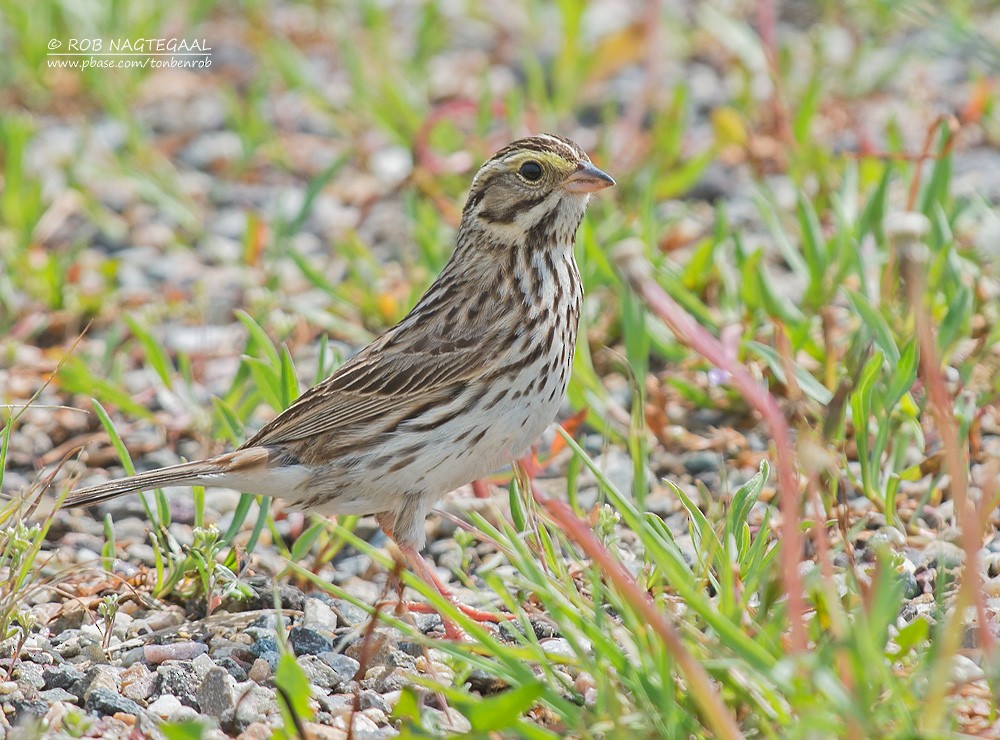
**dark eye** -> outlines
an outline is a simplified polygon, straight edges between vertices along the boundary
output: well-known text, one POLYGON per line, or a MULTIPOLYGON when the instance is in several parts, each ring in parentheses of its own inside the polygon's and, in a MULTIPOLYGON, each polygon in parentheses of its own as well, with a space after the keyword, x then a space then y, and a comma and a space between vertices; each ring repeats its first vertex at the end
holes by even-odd
POLYGON ((532 159, 523 163, 519 169, 519 174, 524 178, 530 182, 536 182, 541 179, 543 172, 541 165, 532 159))

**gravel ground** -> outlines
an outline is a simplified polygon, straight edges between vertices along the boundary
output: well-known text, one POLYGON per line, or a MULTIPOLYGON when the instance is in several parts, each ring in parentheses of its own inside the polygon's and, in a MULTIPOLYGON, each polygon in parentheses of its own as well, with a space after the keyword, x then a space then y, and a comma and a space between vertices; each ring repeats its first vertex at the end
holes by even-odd
MULTIPOLYGON (((321 314, 330 297, 296 270, 281 268, 280 287, 270 286, 268 270, 244 260, 249 219, 261 217, 268 225, 295 218, 307 197, 308 181, 346 153, 347 163, 318 195, 291 246, 337 283, 348 264, 328 249, 358 233, 388 267, 374 289, 392 296, 405 283, 394 260, 417 249, 403 215, 400 186, 413 171, 413 154, 375 131, 350 139, 337 133, 309 96, 292 91, 265 97, 261 104, 274 129, 282 168, 258 152, 245 162, 244 142, 227 124, 228 88, 252 80, 253 68, 237 40, 226 42, 226 19, 208 28, 217 42, 214 67, 204 75, 166 71, 149 78, 132 113, 148 132, 151 147, 178 190, 150 198, 151 179, 127 178, 113 164, 128 142, 128 127, 96 111, 43 117, 25 158, 52 204, 37 240, 47 250, 80 249, 76 295, 99 301, 108 285, 95 266, 111 255, 117 264, 114 310, 103 312, 79 350, 88 356, 117 351, 124 313, 151 324, 168 350, 187 352, 195 364, 194 382, 185 389, 165 389, 137 353, 121 357, 122 383, 151 416, 145 420, 123 412, 115 420, 140 470, 213 454, 225 446, 203 434, 211 397, 226 391, 247 339, 233 312, 248 305, 271 307, 272 328, 292 328, 289 343, 305 382, 316 369, 315 328, 332 329, 321 314)), ((41 559, 46 573, 62 572, 58 590, 33 590, 23 602, 38 623, 22 645, 12 638, 0 644, 0 722, 13 726, 32 716, 68 728, 86 710, 88 736, 113 738, 152 734, 160 721, 202 720, 213 737, 263 738, 280 722, 274 676, 284 638, 309 679, 317 738, 374 738, 396 735, 390 716, 402 689, 415 674, 450 675, 441 651, 421 647, 390 627, 379 627, 366 639, 369 617, 350 602, 293 586, 285 576, 277 587, 282 621, 274 611, 274 574, 285 572, 285 563, 266 531, 247 568, 253 599, 215 604, 210 617, 200 600, 184 604, 157 602, 142 585, 154 563, 143 508, 133 496, 88 511, 58 512, 41 559), (111 576, 100 567, 105 515, 113 516, 119 555, 111 576), (97 610, 109 589, 121 594, 111 625, 97 610)), ((665 476, 687 490, 734 488, 754 474, 767 448, 767 433, 754 422, 708 410, 693 411, 678 398, 666 398, 662 407, 669 443, 661 439, 650 460, 650 510, 662 516, 687 549, 687 518, 660 480, 665 476)), ((49 384, 11 438, 2 490, 17 493, 63 462, 55 480, 74 475, 87 485, 122 473, 93 413, 86 394, 49 384), (82 444, 85 454, 66 456, 82 444)), ((910 618, 933 611, 936 584, 964 563, 949 501, 913 512, 911 536, 889 526, 870 500, 860 496, 847 500, 858 552, 872 554, 877 542, 901 554, 910 618)), ((859 127, 828 132, 853 148, 852 130, 880 130, 887 118, 899 114, 904 134, 919 142, 928 119, 911 111, 958 106, 972 84, 958 58, 930 55, 899 74, 889 94, 867 104, 859 127)), ((719 201, 749 246, 770 243, 769 233, 754 204, 753 163, 718 160, 683 199, 659 207, 691 240, 711 229, 719 201)), ((0 340, 0 382, 7 402, 21 403, 41 388, 88 306, 69 306, 40 316, 26 309, 12 335, 0 340)), ((694 112, 688 135, 692 145, 711 137, 710 109, 727 99, 727 67, 702 56, 663 73, 672 79, 689 78, 694 112)), ((989 203, 1000 203, 1000 154, 985 141, 968 140, 955 150, 955 192, 977 192, 989 203)), ((347 548, 316 574, 370 604, 382 593, 387 574, 366 556, 347 548)), ((434 516, 428 521, 429 553, 445 579, 463 562, 450 519, 434 516)), ((629 456, 595 434, 582 439, 614 481, 627 488, 633 471, 629 456)), ((347 105, 346 72, 328 52, 309 56, 329 102, 347 105)), ((172 534, 181 546, 193 540, 190 491, 171 490, 172 534)), ((983 548, 991 616, 1000 611, 1000 535, 983 548)), ((484 501, 463 490, 449 495, 440 508, 460 516, 471 507, 505 512, 506 492, 484 501)), ((339 322, 331 333, 336 350, 350 354, 378 329, 360 318, 349 331, 339 322)), ((225 531, 237 505, 236 493, 216 490, 207 497, 206 519, 225 531)), ((982 460, 1000 455, 1000 426, 990 410, 982 417, 982 460)), ((273 19, 298 33, 309 26, 311 8, 281 6, 273 19)), ((490 62, 483 47, 442 52, 442 69, 461 59, 473 68, 490 62)), ((426 699, 442 731, 468 732, 467 719, 426 699)), ((440 73, 429 80, 432 100, 460 93, 463 80, 440 73)), ((634 85, 626 70, 602 88, 609 100, 625 100, 634 85)), ((277 534, 291 541, 305 527, 300 515, 276 515, 277 534)), ((570 648, 539 614, 537 630, 553 653, 570 648)), ((605 379, 613 399, 629 408, 627 384, 611 374, 605 379)), ((830 58, 851 54, 851 39, 830 31, 830 58)), ((566 454, 547 471, 544 486, 559 491, 566 454)), ((509 65, 497 64, 497 96, 517 80, 509 65)), ((501 688, 489 675, 472 674, 471 686, 486 695, 501 688)), ((356 533, 379 547, 385 538, 367 518, 356 533)), ((422 632, 433 633, 441 626, 438 616, 411 615, 422 632)), ((795 196, 788 177, 768 175, 772 191, 795 196)), ((564 132, 590 145, 598 133, 579 124, 564 132)), ((975 681, 983 671, 965 658, 955 670, 975 681)), ((592 477, 580 489, 584 504, 597 496, 592 477)), ((985 472, 976 460, 972 480, 980 485, 985 472)), ((478 545, 477 559, 489 556, 489 547, 478 545)))

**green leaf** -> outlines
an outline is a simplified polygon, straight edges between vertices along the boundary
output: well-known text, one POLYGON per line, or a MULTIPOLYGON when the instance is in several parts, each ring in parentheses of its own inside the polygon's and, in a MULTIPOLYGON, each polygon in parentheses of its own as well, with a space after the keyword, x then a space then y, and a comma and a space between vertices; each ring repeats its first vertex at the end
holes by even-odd
POLYGON ((277 369, 281 366, 280 361, 270 364, 255 357, 244 355, 242 358, 243 364, 249 368, 257 389, 261 396, 274 410, 279 411, 284 410, 282 379, 277 369))
POLYGON ((820 286, 828 265, 827 260, 826 242, 819 219, 811 202, 801 191, 797 198, 797 209, 802 237, 802 249, 809 271, 811 284, 814 289, 820 286))
POLYGON ((280 380, 282 409, 287 408, 300 394, 299 385, 293 361, 287 346, 283 344, 281 348, 281 371, 280 380))
POLYGON ((180 722, 169 722, 161 725, 157 728, 166 740, 202 740, 207 729, 207 725, 194 720, 180 722))
POLYGON ((104 523, 105 542, 102 548, 102 567, 110 573, 113 569, 116 550, 116 545, 114 529, 114 523, 110 513, 105 513, 104 523))
POLYGON ((403 687, 398 700, 392 711, 391 718, 398 721, 401 720, 405 722, 419 723, 420 715, 420 698, 414 686, 408 685, 403 687))
POLYGON ((952 297, 948 310, 938 328, 937 339, 938 348, 942 351, 948 351, 961 336, 968 336, 968 331, 963 329, 967 327, 972 318, 973 306, 973 298, 970 290, 965 285, 959 285, 952 297))
POLYGON ((161 342, 148 330, 132 316, 124 313, 123 318, 133 334, 143 347, 147 364, 153 368, 166 388, 172 388, 173 374, 173 368, 168 355, 161 342))
POLYGON ((227 402, 220 398, 212 396, 213 407, 216 413, 215 415, 219 422, 218 426, 221 432, 234 444, 238 444, 243 434, 243 424, 237 414, 227 402))
POLYGON ((892 653, 886 654, 890 659, 897 660, 913 650, 913 648, 927 641, 930 631, 930 626, 927 620, 923 617, 918 617, 902 628, 899 629, 893 641, 898 645, 899 649, 892 653))
POLYGON ((477 697, 466 706, 462 708, 474 731, 483 733, 502 730, 511 726, 512 721, 525 713, 543 693, 544 685, 540 682, 532 682, 484 699, 477 697))
MULTIPOLYGON (((796 382, 805 395, 823 405, 829 404, 833 398, 833 393, 819 382, 816 378, 798 363, 792 362, 792 366, 796 382)), ((785 363, 773 348, 755 341, 746 341, 744 346, 765 361, 771 371, 781 383, 787 384, 787 379, 785 371, 785 363)))
POLYGON ((320 534, 326 530, 327 526, 327 521, 317 521, 296 539, 292 547, 289 555, 289 559, 295 561, 300 561, 310 549, 320 534))
POLYGON ((122 388, 107 380, 92 373, 83 361, 76 357, 69 357, 57 373, 58 384, 66 391, 92 397, 104 403, 110 403, 129 415, 148 419, 152 418, 151 412, 143 406, 132 399, 122 388))
POLYGON ((247 355, 257 358, 260 354, 265 356, 264 362, 272 368, 278 367, 280 362, 278 352, 270 338, 260 325, 245 311, 239 310, 234 314, 249 332, 249 339, 245 351, 247 355))
MULTIPOLYGON (((732 535, 739 542, 741 538, 738 535, 752 508, 759 498, 764 485, 769 475, 769 465, 766 460, 762 460, 758 472, 742 486, 738 490, 733 496, 732 501, 726 516, 725 529, 725 539, 732 535)), ((740 547, 740 555, 742 556, 744 548, 740 547)))
POLYGON ((229 544, 242 527, 251 506, 255 500, 255 496, 244 492, 240 497, 230 525, 227 529, 222 538, 222 542, 229 544))
POLYGON ((918 345, 915 337, 909 340, 903 347, 898 361, 892 371, 885 397, 885 409, 891 411, 912 387, 916 379, 918 362, 918 345))
POLYGON ((863 323, 871 333, 875 342, 888 360, 891 366, 895 366, 899 361, 900 353, 896 342, 888 325, 882 316, 869 302, 865 296, 853 290, 847 290, 846 293, 854 308, 861 318, 863 323))
POLYGON ((286 737, 296 737, 298 733, 290 734, 293 728, 299 727, 304 722, 311 721, 313 717, 308 700, 311 694, 309 682, 303 670, 296 661, 295 655, 289 652, 285 652, 281 655, 275 675, 276 688, 278 689, 279 705, 284 724, 284 733, 286 737))
POLYGON ((258 500, 260 508, 255 524, 245 548, 247 553, 251 553, 254 549, 268 518, 271 498, 264 496, 260 496, 258 500))
POLYGON ((508 489, 508 494, 512 523, 515 529, 519 532, 524 532, 526 528, 527 517, 523 500, 520 493, 520 489, 516 476, 511 479, 508 489))

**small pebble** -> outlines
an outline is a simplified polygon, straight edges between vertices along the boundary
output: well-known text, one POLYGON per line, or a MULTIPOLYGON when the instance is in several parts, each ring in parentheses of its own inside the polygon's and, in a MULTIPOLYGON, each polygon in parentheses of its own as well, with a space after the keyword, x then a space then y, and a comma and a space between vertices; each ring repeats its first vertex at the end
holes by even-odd
POLYGON ((84 673, 72 664, 67 663, 53 667, 43 669, 44 687, 47 689, 53 689, 57 688, 68 689, 84 678, 84 673))
POLYGON ((76 696, 61 688, 55 688, 39 692, 39 698, 50 704, 61 702, 75 703, 78 699, 76 696))
POLYGON ((30 686, 36 689, 41 689, 45 687, 45 682, 43 667, 32 663, 21 662, 14 670, 12 674, 19 684, 30 686))
POLYGON ((271 676, 271 667, 267 660, 260 658, 256 659, 248 672, 248 679, 259 684, 271 676))
POLYGON ((182 703, 197 708, 197 702, 195 696, 200 681, 192 665, 184 662, 170 662, 159 665, 157 669, 158 682, 156 692, 162 695, 169 694, 176 696, 182 703))
POLYGON ((338 625, 337 616, 332 607, 323 601, 314 597, 310 597, 305 602, 303 618, 303 624, 307 626, 315 627, 317 626, 331 630, 335 629, 338 625))
POLYGON ((334 690, 351 677, 346 678, 331 666, 315 655, 305 655, 297 660, 298 665, 303 671, 310 683, 326 690, 334 690))
POLYGON ((205 674, 196 696, 201 711, 209 716, 219 719, 228 711, 234 708, 234 694, 233 687, 235 682, 226 670, 220 667, 214 667, 205 674))
POLYGON ((249 690, 242 694, 237 700, 234 715, 234 721, 237 727, 247 728, 253 723, 260 720, 277 709, 274 695, 272 691, 258 685, 252 684, 249 690))
POLYGON ((169 718, 177 714, 183 706, 177 697, 169 694, 165 694, 148 705, 147 711, 156 716, 163 718, 169 718))
POLYGON ((112 715, 119 712, 135 715, 141 713, 142 709, 135 701, 122 696, 117 693, 104 688, 96 688, 88 692, 85 704, 86 709, 104 715, 112 715))
POLYGON ((289 641, 296 656, 314 655, 332 650, 333 644, 331 639, 308 627, 295 627, 290 630, 289 641))
POLYGON ((953 681, 958 684, 967 683, 980 680, 984 678, 985 674, 982 668, 969 658, 961 654, 957 654, 952 657, 952 668, 951 672, 953 681))
POLYGON ((157 645, 148 645, 144 647, 144 657, 149 664, 157 665, 169 660, 186 661, 191 661, 196 657, 207 652, 209 648, 203 643, 190 641, 157 645))
POLYGON ((152 695, 155 689, 157 681, 157 675, 149 670, 143 663, 136 663, 127 669, 119 676, 122 687, 121 691, 122 695, 140 703, 146 702, 152 695))

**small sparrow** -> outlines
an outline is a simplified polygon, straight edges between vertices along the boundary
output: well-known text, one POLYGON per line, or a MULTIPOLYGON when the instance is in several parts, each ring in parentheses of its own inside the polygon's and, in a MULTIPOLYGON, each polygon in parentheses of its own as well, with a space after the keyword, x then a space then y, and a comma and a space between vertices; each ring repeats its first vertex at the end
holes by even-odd
MULTIPOLYGON (((464 208, 453 254, 439 276, 405 318, 308 391, 235 451, 198 461, 176 465, 77 490, 66 499, 65 506, 88 505, 133 492, 178 485, 218 486, 283 499, 293 508, 318 514, 373 515, 419 576, 451 598, 422 556, 425 517, 442 495, 492 472, 521 456, 554 419, 570 380, 583 289, 574 256, 574 239, 592 193, 615 184, 612 178, 593 165, 579 145, 560 136, 541 134, 513 142, 496 153, 477 173, 464 208)), ((448 637, 461 635, 449 620, 444 620, 448 637)), ((491 618, 461 605, 476 618, 491 618)))

